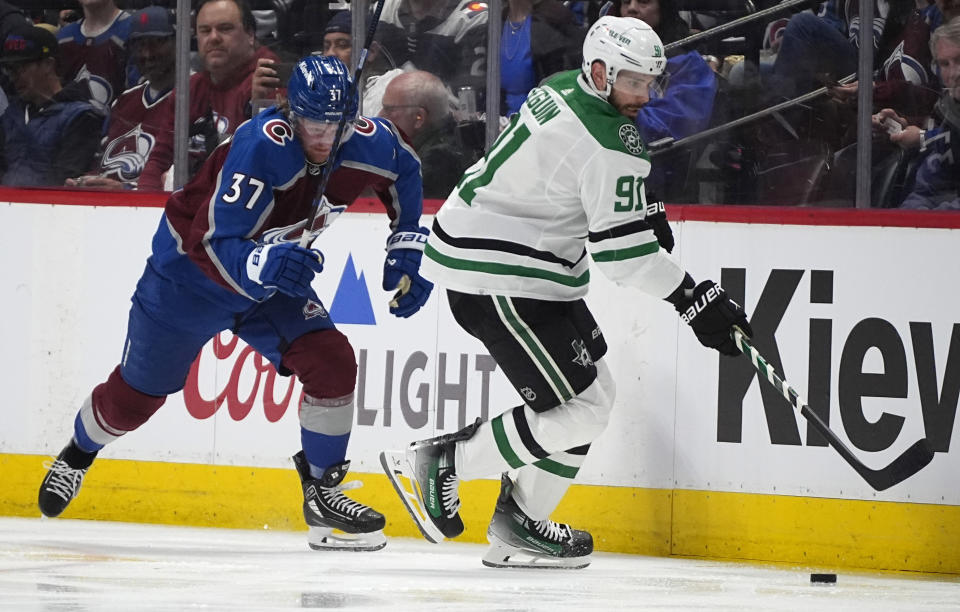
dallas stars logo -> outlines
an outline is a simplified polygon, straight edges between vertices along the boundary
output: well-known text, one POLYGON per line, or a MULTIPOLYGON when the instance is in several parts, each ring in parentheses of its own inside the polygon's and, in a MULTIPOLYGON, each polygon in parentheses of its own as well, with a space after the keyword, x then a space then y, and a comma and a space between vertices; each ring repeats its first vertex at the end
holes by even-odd
POLYGON ((625 124, 620 127, 618 135, 629 153, 636 155, 640 155, 643 150, 643 143, 640 135, 635 125, 631 124, 625 124))
POLYGON ((574 340, 571 344, 575 355, 572 361, 585 368, 591 365, 594 363, 590 354, 583 340, 574 340))

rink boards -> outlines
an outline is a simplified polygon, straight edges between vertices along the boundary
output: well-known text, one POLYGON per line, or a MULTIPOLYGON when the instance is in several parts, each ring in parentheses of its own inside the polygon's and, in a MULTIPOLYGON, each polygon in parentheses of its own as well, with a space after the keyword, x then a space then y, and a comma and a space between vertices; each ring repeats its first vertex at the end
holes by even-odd
MULTIPOLYGON (((884 465, 922 436, 937 450, 934 462, 918 474, 881 494, 870 489, 782 400, 759 382, 745 359, 723 359, 701 347, 667 304, 633 289, 616 287, 594 270, 589 301, 610 345, 607 359, 619 384, 615 412, 555 518, 592 530, 603 550, 960 573, 960 454, 953 440, 960 383, 960 324, 954 268, 960 257, 956 220, 937 215, 868 215, 869 211, 783 211, 747 225, 737 208, 685 207, 671 209, 678 246, 674 254, 696 279, 713 278, 744 302, 757 330, 757 345, 829 421, 832 428, 872 468, 884 465)), ((43 473, 43 455, 55 454, 69 437, 76 408, 119 360, 131 292, 141 271, 162 210, 149 206, 34 205, 0 203, 0 222, 8 230, 0 276, 4 296, 2 382, 8 393, 0 436, 0 514, 35 515, 35 492, 43 473)), ((299 530, 299 487, 288 458, 300 444, 296 408, 301 385, 276 373, 244 344, 226 332, 202 350, 183 393, 172 396, 149 424, 106 448, 66 517, 299 530)), ((398 320, 387 313, 390 294, 379 289, 387 218, 363 203, 359 213, 345 215, 317 241, 327 260, 315 286, 338 326, 352 340, 360 366, 350 471, 366 483, 357 496, 388 514, 387 535, 417 534, 379 469, 377 452, 493 415, 521 402, 481 345, 458 329, 438 291, 413 319, 398 320)), ((498 483, 486 480, 463 483, 465 539, 482 541, 498 483)))

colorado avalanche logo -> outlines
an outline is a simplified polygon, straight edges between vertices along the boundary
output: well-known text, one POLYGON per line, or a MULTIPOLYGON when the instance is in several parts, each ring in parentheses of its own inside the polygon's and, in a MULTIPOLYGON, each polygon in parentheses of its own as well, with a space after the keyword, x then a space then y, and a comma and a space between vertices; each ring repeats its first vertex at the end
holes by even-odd
POLYGON ((101 163, 101 174, 108 176, 115 176, 122 181, 135 181, 143 171, 147 159, 155 144, 155 136, 143 131, 141 124, 137 124, 133 129, 111 141, 105 149, 101 163))
POLYGON ((365 136, 370 136, 375 132, 377 127, 375 122, 369 120, 362 116, 358 116, 355 121, 354 126, 355 131, 365 136))
POLYGON ((262 129, 263 133, 272 141, 283 147, 287 141, 293 142, 294 134, 290 125, 285 121, 278 119, 273 119, 263 124, 262 129))
MULTIPOLYGON (((318 210, 311 232, 311 242, 328 227, 346 210, 346 206, 333 206, 324 198, 318 210)), ((302 220, 294 224, 283 227, 269 229, 262 234, 260 242, 267 243, 299 242, 306 220, 302 220)))
POLYGON ((77 81, 88 80, 89 87, 91 94, 90 102, 100 111, 106 112, 114 97, 114 92, 112 86, 107 80, 100 76, 90 72, 86 65, 83 65, 77 74, 74 80, 77 81))
POLYGON ((639 133, 636 127, 632 124, 625 124, 620 127, 618 134, 626 149, 633 155, 640 155, 643 150, 643 144, 639 133))

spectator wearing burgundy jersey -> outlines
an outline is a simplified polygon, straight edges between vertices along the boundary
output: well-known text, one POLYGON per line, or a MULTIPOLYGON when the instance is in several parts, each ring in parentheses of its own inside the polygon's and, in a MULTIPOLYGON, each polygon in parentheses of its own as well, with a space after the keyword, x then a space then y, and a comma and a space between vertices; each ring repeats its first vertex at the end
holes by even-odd
MULTIPOLYGON (((199 59, 203 66, 202 70, 192 75, 190 81, 190 174, 199 167, 214 148, 249 117, 253 75, 259 58, 279 59, 270 49, 257 46, 255 38, 255 19, 246 0, 200 0, 196 13, 196 33, 199 59)), ((173 129, 174 119, 172 109, 167 118, 168 126, 150 157, 142 175, 141 184, 148 185, 163 184, 162 176, 167 172, 173 161, 173 129)))
POLYGON ((92 96, 91 101, 102 109, 107 109, 117 96, 138 80, 139 76, 129 65, 127 43, 131 24, 128 13, 119 9, 113 0, 79 0, 84 16, 78 21, 65 25, 56 36, 61 50, 58 59, 58 72, 63 82, 88 79, 92 96))
POLYGON ((132 14, 129 40, 132 58, 145 80, 138 85, 124 92, 113 104, 106 133, 101 143, 98 166, 89 174, 67 180, 66 185, 105 189, 137 188, 159 190, 163 187, 158 181, 154 184, 138 184, 147 161, 165 127, 164 122, 173 110, 173 90, 175 71, 175 27, 172 12, 157 6, 151 6, 132 14))

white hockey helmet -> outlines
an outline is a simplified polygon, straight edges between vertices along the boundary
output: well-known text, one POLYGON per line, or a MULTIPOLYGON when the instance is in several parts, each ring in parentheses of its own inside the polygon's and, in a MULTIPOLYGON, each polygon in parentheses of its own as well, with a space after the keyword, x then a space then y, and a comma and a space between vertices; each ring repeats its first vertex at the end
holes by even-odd
POLYGON ((628 70, 650 75, 660 75, 667 64, 662 42, 659 37, 651 27, 641 20, 630 17, 608 16, 600 17, 588 30, 583 46, 583 59, 582 70, 591 89, 605 99, 609 96, 614 82, 620 70, 628 70), (591 74, 591 66, 596 61, 602 61, 606 67, 606 89, 600 90, 595 87, 591 74))

